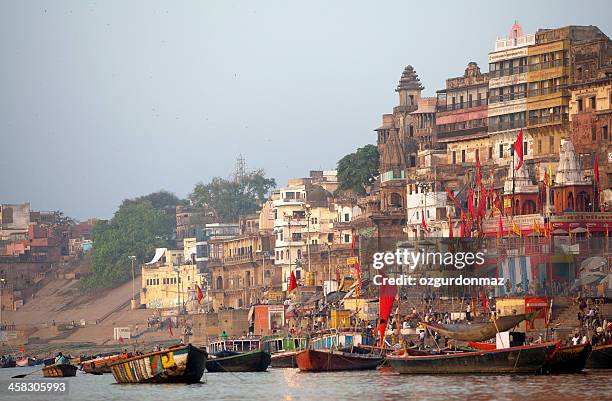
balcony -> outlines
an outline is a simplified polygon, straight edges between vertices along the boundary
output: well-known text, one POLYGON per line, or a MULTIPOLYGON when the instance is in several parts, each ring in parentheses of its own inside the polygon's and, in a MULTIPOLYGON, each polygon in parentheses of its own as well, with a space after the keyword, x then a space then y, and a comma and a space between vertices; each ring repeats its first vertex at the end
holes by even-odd
POLYGON ((514 120, 512 121, 506 121, 494 123, 489 123, 488 131, 491 132, 503 131, 508 130, 517 129, 525 127, 525 120, 514 120))
POLYGON ((466 128, 447 129, 444 131, 439 131, 437 135, 439 141, 443 141, 449 139, 466 136, 468 135, 483 134, 487 133, 487 125, 482 125, 478 126, 466 128))
POLYGON ((527 97, 527 93, 525 92, 517 92, 513 93, 509 93, 501 95, 491 96, 489 98, 489 104, 493 104, 501 102, 511 101, 514 100, 523 99, 527 97))
POLYGON ((533 97, 552 94, 558 92, 562 92, 562 89, 558 86, 555 86, 551 87, 536 89, 532 89, 528 91, 528 97, 533 97))
POLYGON ((549 115, 537 116, 529 117, 529 126, 556 124, 564 123, 568 121, 567 115, 563 114, 551 114, 549 115))
POLYGON ((564 67, 567 66, 567 60, 565 59, 557 59, 555 60, 546 61, 542 62, 528 65, 528 70, 529 72, 538 71, 550 68, 560 67, 564 67))
POLYGON ((522 66, 517 66, 510 68, 505 68, 497 70, 490 71, 489 74, 490 78, 498 78, 506 76, 514 75, 527 72, 528 70, 528 66, 526 65, 520 65, 522 66))
POLYGON ((487 105, 486 99, 479 99, 481 100, 470 101, 466 102, 442 105, 437 107, 437 112, 443 112, 460 110, 464 109, 468 109, 487 105))

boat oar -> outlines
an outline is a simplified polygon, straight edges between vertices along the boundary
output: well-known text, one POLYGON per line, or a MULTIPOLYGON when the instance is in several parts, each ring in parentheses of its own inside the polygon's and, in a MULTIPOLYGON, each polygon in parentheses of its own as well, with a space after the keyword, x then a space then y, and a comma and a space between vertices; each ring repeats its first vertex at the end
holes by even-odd
POLYGON ((28 373, 24 374, 17 375, 10 377, 14 379, 17 378, 25 378, 27 376, 40 371, 43 370, 44 366, 43 368, 38 369, 28 373))

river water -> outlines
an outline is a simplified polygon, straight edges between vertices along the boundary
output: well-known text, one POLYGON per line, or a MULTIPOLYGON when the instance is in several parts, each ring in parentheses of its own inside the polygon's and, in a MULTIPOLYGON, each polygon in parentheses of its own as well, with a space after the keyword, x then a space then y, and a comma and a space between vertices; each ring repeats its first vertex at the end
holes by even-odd
MULTIPOLYGON (((111 374, 99 376, 83 374, 79 371, 76 377, 56 380, 68 382, 69 390, 67 395, 17 395, 4 389, 0 391, 0 400, 73 400, 172 401, 185 400, 196 401, 219 400, 313 400, 317 401, 334 400, 392 401, 399 400, 502 400, 543 401, 612 400, 612 370, 587 371, 581 374, 541 376, 514 375, 480 376, 470 375, 452 376, 398 375, 387 369, 375 371, 317 373, 301 373, 296 369, 270 369, 266 373, 205 373, 201 384, 189 385, 116 385, 111 374)), ((35 370, 35 368, 22 368, 0 369, 0 381, 5 388, 11 376, 35 370)), ((41 374, 34 374, 25 379, 15 379, 12 381, 43 380, 41 374)))

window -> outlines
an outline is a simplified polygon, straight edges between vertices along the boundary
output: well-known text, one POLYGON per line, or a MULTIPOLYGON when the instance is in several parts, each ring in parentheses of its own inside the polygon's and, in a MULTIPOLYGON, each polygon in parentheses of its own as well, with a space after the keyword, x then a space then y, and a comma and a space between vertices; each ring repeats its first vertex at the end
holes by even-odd
POLYGON ((488 159, 493 159, 493 147, 489 147, 488 152, 488 159))
POLYGON ((350 217, 349 213, 345 213, 344 216, 344 220, 345 222, 349 222, 350 221, 350 217))
POLYGON ((499 146, 499 159, 504 158, 504 146, 505 145, 501 144, 499 146))
POLYGON ((591 133, 592 141, 596 141, 596 128, 597 127, 593 126, 591 128, 591 133))
POLYGON ((602 139, 604 140, 608 140, 608 126, 602 126, 602 139))
POLYGON ((595 96, 593 96, 589 98, 590 105, 590 109, 593 110, 597 109, 596 108, 596 100, 595 96))
POLYGON ((576 72, 576 78, 577 80, 581 80, 582 78, 582 67, 577 67, 576 72))
POLYGON ((350 241, 350 234, 345 234, 344 237, 344 241, 345 243, 349 243, 350 241))
POLYGON ((554 152, 554 136, 550 136, 549 139, 549 152, 554 152))
POLYGON ((452 154, 452 164, 456 164, 456 151, 453 151, 452 154))
POLYGON ((542 141, 540 140, 538 140, 538 154, 541 154, 542 152, 542 141))
POLYGON ((527 142, 523 142, 523 154, 525 157, 528 153, 528 144, 527 142))
POLYGON ((416 167, 416 156, 414 155, 410 155, 410 167, 416 167))
POLYGON ((419 219, 419 212, 417 209, 416 214, 416 219, 419 219))
POLYGON ((461 157, 462 164, 463 163, 467 162, 466 161, 466 152, 464 148, 461 152, 462 152, 461 157))
POLYGON ((577 106, 578 112, 584 111, 583 110, 583 100, 581 99, 577 99, 577 106))

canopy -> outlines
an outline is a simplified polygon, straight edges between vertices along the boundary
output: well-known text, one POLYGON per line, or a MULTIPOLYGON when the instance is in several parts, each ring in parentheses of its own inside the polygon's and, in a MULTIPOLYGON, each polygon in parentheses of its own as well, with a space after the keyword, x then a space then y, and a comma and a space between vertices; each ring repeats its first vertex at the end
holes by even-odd
POLYGON ((528 314, 520 314, 501 317, 494 321, 470 324, 442 324, 428 323, 420 322, 425 326, 438 332, 447 337, 458 340, 467 341, 484 341, 495 337, 497 332, 503 332, 511 329, 516 326, 524 320, 533 320, 539 312, 535 312, 528 314))
POLYGON ((155 254, 152 260, 151 261, 146 263, 146 265, 151 265, 157 263, 165 253, 167 249, 168 248, 156 248, 155 254))

